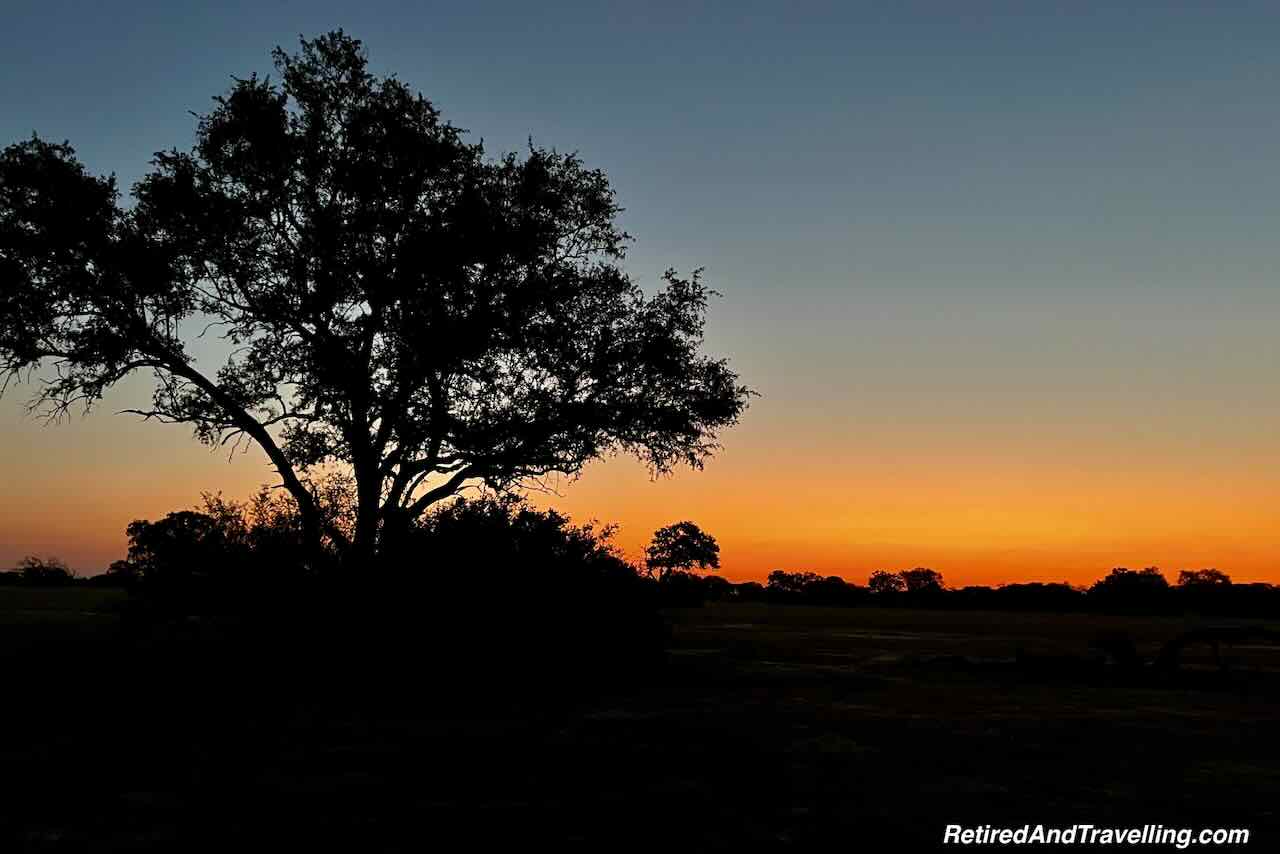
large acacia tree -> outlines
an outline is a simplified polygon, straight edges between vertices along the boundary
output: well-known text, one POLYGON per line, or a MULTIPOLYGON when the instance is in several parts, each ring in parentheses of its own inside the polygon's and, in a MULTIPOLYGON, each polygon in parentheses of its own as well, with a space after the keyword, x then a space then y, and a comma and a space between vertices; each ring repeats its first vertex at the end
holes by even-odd
POLYGON ((698 277, 667 272, 662 289, 648 297, 620 266, 629 237, 616 224, 620 209, 605 175, 572 156, 538 148, 493 160, 402 81, 371 75, 360 43, 339 31, 273 54, 279 79, 239 78, 198 122, 192 150, 160 152, 123 206, 113 177, 90 175, 69 146, 32 137, 0 154, 0 368, 12 379, 43 375, 32 408, 51 416, 98 401, 109 387, 134 371, 153 372, 157 386, 144 416, 189 425, 208 444, 247 439, 259 444, 295 501, 310 545, 328 541, 355 566, 372 557, 389 534, 472 482, 505 489, 552 472, 575 474, 589 460, 618 450, 635 454, 660 473, 684 463, 698 468, 716 448, 716 433, 737 420, 751 394, 725 362, 700 352, 709 291, 698 277), (356 491, 351 525, 331 525, 315 492, 316 472, 347 468, 356 491), (187 346, 193 334, 220 335, 230 354, 214 372, 196 363, 187 346))

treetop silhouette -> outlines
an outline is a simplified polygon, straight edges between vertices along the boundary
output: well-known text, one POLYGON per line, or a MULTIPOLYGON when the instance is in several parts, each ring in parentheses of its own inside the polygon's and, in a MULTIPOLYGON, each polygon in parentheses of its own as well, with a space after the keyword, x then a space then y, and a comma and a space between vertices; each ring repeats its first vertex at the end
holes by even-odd
POLYGON ((660 581, 672 571, 685 571, 695 568, 704 569, 718 569, 720 565, 719 546, 714 537, 704 531, 694 523, 686 520, 671 524, 658 529, 654 534, 650 544, 645 551, 645 564, 648 572, 660 581))
POLYGON ((151 371, 157 381, 152 404, 138 415, 190 426, 209 445, 250 440, 261 446, 297 505, 311 549, 326 541, 356 566, 374 556, 388 531, 408 525, 436 502, 477 481, 501 490, 553 472, 575 474, 587 461, 617 450, 637 455, 659 474, 683 463, 698 468, 717 448, 717 432, 737 422, 751 393, 724 361, 701 353, 709 291, 699 276, 666 272, 664 288, 648 297, 620 266, 629 237, 616 224, 620 209, 606 176, 571 155, 535 147, 493 160, 400 80, 370 75, 361 43, 339 31, 273 53, 279 79, 240 78, 198 121, 194 148, 156 153, 152 170, 133 187, 133 206, 122 207, 114 178, 89 174, 69 146, 32 138, 0 153, 0 367, 10 380, 48 369, 31 406, 52 418, 99 400, 110 386, 135 371, 151 371), (355 485, 354 523, 345 530, 324 513, 315 486, 321 472, 336 465, 349 471, 355 485), (220 335, 232 352, 215 372, 198 365, 187 346, 192 327, 220 335))

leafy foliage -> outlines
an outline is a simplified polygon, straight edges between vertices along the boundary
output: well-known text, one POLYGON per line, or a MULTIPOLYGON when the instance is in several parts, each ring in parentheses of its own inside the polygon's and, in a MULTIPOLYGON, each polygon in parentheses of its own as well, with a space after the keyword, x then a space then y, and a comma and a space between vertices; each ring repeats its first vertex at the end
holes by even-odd
POLYGON ((1162 607, 1170 587, 1160 570, 1155 566, 1136 571, 1121 567, 1113 569, 1108 575, 1090 587, 1088 595, 1104 609, 1128 612, 1158 610, 1162 607))
POLYGON ((684 571, 692 569, 718 569, 720 565, 719 556, 719 546, 715 539, 691 521, 681 521, 656 530, 646 552, 646 568, 660 580, 670 571, 684 571))
POLYGON ((909 593, 918 594, 942 592, 944 586, 942 574, 934 570, 921 567, 917 567, 900 573, 903 580, 905 589, 909 593))
POLYGON ((1196 570, 1183 570, 1179 572, 1177 583, 1179 587, 1217 587, 1230 586, 1232 582, 1230 576, 1219 570, 1212 568, 1196 570))
POLYGON ((871 592, 880 594, 900 592, 906 590, 906 583, 901 574, 878 570, 872 573, 869 579, 868 586, 871 592))
POLYGON ((61 559, 52 556, 44 557, 29 555, 20 560, 11 572, 19 583, 36 586, 58 586, 72 583, 78 576, 61 559))
POLYGON ((302 527, 296 507, 290 499, 264 489, 245 503, 230 501, 217 494, 205 494, 200 508, 173 512, 156 521, 136 520, 125 529, 129 540, 128 559, 114 563, 108 572, 119 582, 136 588, 162 609, 190 612, 227 611, 276 606, 283 600, 297 597, 300 586, 314 573, 304 564, 302 527))
POLYGON ((501 490, 553 472, 576 474, 588 460, 617 451, 638 455, 658 474, 683 464, 699 468, 717 448, 717 432, 737 421, 751 394, 725 362, 700 353, 709 291, 699 276, 666 272, 664 288, 648 297, 620 267, 628 237, 615 222, 620 209, 606 176, 569 154, 539 148, 491 159, 404 82, 370 75, 361 43, 338 31, 274 54, 279 80, 242 78, 199 119, 193 149, 156 153, 152 171, 133 187, 134 206, 121 207, 114 179, 90 176, 69 146, 31 138, 0 153, 0 368, 12 379, 50 368, 32 406, 53 417, 99 400, 110 386, 133 371, 151 371, 157 387, 145 417, 189 424, 203 442, 254 441, 263 448, 298 507, 303 534, 314 563, 325 539, 361 565, 436 502, 475 482, 501 490), (336 465, 354 480, 353 525, 344 532, 322 513, 315 475, 336 465), (215 374, 199 368, 184 339, 194 321, 219 334, 232 352, 215 374))

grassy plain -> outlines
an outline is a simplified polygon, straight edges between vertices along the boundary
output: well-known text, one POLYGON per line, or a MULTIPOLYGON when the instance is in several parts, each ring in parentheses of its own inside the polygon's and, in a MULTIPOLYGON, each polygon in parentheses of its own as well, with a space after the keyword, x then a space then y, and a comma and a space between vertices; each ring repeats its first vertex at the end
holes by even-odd
MULTIPOLYGON (((451 650, 400 651, 395 693, 337 678, 297 682, 288 663, 307 659, 306 638, 277 638, 284 651, 224 650, 198 625, 134 636, 121 624, 122 594, 107 590, 36 591, 0 588, 0 661, 7 674, 0 825, 1 850, 226 850, 250 842, 296 850, 422 850, 448 840, 480 849, 551 842, 560 850, 787 850, 883 850, 885 845, 937 847, 945 824, 1243 826, 1255 832, 1249 850, 1273 850, 1280 824, 1280 649, 1248 644, 1227 650, 1229 670, 1196 653, 1177 675, 1125 670, 1103 662, 1089 642, 1100 634, 1127 632, 1143 656, 1201 619, 722 604, 668 612, 672 634, 664 664, 644 673, 580 672, 572 683, 496 672, 469 703, 466 687, 433 678, 433 660, 451 650)), ((484 607, 476 606, 477 631, 485 631, 484 607)))

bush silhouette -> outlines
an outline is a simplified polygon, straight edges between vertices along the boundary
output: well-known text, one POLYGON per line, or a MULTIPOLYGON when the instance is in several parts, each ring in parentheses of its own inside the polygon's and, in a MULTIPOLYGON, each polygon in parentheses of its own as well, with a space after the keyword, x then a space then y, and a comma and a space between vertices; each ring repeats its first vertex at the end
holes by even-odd
POLYGON ((128 560, 114 564, 108 573, 130 584, 153 605, 165 611, 188 613, 241 613, 279 607, 284 600, 296 599, 301 587, 317 575, 304 561, 304 547, 299 516, 290 500, 272 496, 265 489, 247 503, 228 501, 220 495, 205 494, 200 509, 173 512, 156 521, 136 520, 126 528, 129 541, 128 560))
POLYGON ((387 555, 378 572, 376 586, 339 586, 336 605, 343 614, 352 614, 353 597, 370 596, 369 606, 360 610, 370 615, 375 635, 390 627, 406 645, 455 651, 458 665, 467 661, 536 660, 540 669, 574 668, 589 663, 618 665, 650 658, 660 653, 663 631, 653 584, 622 558, 612 542, 613 526, 577 525, 556 510, 541 510, 512 495, 493 495, 453 501, 432 512, 408 532, 397 555, 387 555))

